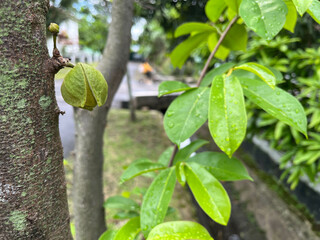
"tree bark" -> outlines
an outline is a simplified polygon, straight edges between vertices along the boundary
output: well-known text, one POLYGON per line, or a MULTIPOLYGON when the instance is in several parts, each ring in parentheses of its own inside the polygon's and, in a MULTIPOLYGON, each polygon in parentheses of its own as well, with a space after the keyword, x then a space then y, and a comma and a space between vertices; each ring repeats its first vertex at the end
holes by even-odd
POLYGON ((103 206, 104 197, 103 196, 103 135, 106 124, 106 118, 114 96, 126 71, 126 67, 129 56, 129 52, 131 40, 131 30, 133 15, 133 0, 114 0, 112 4, 112 18, 105 50, 101 61, 97 67, 102 73, 107 81, 109 86, 109 90, 107 103, 103 107, 94 109, 92 112, 80 109, 75 109, 76 140, 75 145, 76 154, 74 166, 74 179, 73 192, 76 236, 76 240, 96 240, 106 230, 105 217, 105 212, 103 206))
POLYGON ((62 148, 58 128, 58 122, 59 110, 56 102, 54 90, 54 76, 55 72, 46 46, 46 32, 45 17, 49 7, 49 0, 0 0, 0 7, 0 140, 0 239, 20 239, 58 239, 65 240, 72 239, 70 232, 68 207, 64 174, 62 148))

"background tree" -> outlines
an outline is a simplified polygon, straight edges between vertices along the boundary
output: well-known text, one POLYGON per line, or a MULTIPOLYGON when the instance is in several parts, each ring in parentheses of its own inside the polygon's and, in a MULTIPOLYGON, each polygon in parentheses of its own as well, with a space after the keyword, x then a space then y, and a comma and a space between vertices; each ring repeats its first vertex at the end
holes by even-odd
POLYGON ((107 81, 109 86, 108 100, 105 106, 89 112, 85 110, 75 109, 76 140, 75 145, 76 153, 74 167, 74 208, 75 218, 76 238, 85 240, 92 239, 97 239, 106 229, 103 204, 103 186, 102 182, 103 160, 104 159, 102 150, 103 142, 103 134, 106 124, 106 118, 114 96, 126 71, 126 66, 129 56, 129 52, 131 40, 131 28, 133 16, 133 0, 114 0, 112 6, 112 21, 110 25, 107 43, 104 51, 103 58, 97 67, 102 73, 107 81))
POLYGON ((46 14, 49 8, 49 0, 25 1, 20 0, 16 1, 3 0, 0 6, 0 61, 0 156, 0 239, 60 239, 64 240, 71 239, 63 164, 62 148, 58 128, 59 109, 56 102, 54 90, 54 75, 62 65, 56 58, 50 59, 46 46, 46 14))

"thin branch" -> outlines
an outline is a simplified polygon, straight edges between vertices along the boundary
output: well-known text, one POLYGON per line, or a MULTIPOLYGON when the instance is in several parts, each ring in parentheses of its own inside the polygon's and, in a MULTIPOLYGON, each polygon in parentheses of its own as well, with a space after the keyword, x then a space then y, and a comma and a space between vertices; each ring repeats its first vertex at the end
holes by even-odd
POLYGON ((174 149, 169 162, 168 167, 171 167, 173 165, 173 161, 178 150, 178 146, 176 145, 175 144, 174 149))
POLYGON ((197 83, 198 88, 199 87, 206 73, 211 61, 218 50, 222 42, 225 38, 227 34, 235 22, 238 20, 239 16, 237 16, 233 18, 225 30, 221 35, 214 49, 211 53, 200 75, 199 79, 197 83))

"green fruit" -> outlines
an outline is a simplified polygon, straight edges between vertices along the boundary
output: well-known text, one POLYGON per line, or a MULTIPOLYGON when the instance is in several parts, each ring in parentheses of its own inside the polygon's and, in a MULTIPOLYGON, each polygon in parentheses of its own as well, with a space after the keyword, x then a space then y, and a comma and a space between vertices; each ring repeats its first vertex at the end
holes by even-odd
POLYGON ((106 102, 108 93, 108 86, 106 81, 101 73, 90 65, 82 63, 78 63, 66 76, 62 84, 61 89, 62 96, 67 103, 75 107, 86 109, 91 111, 96 106, 102 106, 106 102))

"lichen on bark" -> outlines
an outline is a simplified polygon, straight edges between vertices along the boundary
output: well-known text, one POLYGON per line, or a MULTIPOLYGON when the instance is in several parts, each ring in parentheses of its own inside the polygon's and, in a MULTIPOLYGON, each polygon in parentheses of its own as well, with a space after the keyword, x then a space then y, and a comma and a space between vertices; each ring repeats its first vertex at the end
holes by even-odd
POLYGON ((60 239, 67 240, 72 238, 69 229, 69 219, 63 165, 62 148, 58 128, 58 110, 54 93, 54 74, 48 65, 50 59, 46 47, 45 28, 45 18, 49 5, 49 0, 2 0, 0 6, 0 140, 0 239, 60 239))

